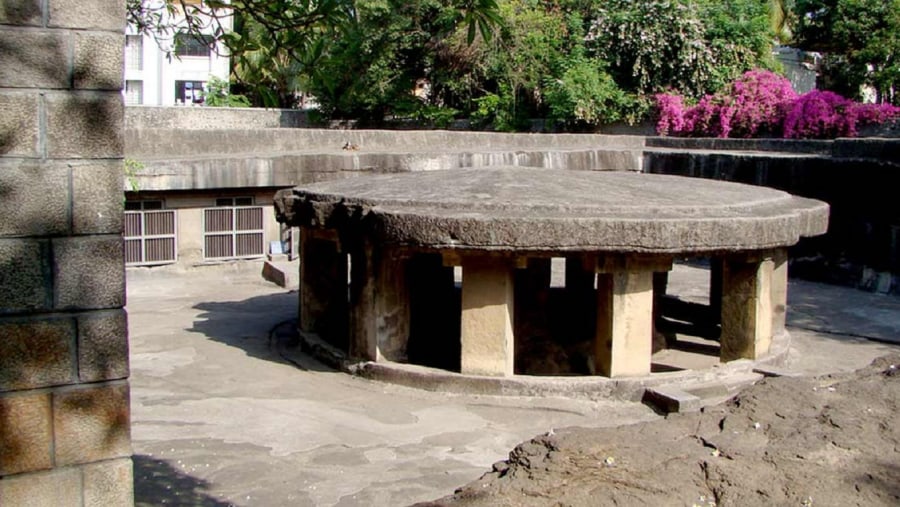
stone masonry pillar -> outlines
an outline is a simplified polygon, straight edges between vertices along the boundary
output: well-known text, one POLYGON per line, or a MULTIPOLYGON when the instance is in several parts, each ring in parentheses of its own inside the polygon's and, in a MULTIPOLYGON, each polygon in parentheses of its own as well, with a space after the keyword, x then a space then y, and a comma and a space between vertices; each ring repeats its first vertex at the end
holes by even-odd
POLYGON ((124 0, 7 0, 0 4, 0 315, 0 501, 1 505, 70 506, 133 505, 129 394, 129 375, 123 251, 123 54, 125 19, 124 0))
POLYGON ((648 260, 617 257, 608 257, 599 259, 597 266, 598 277, 597 298, 598 303, 597 320, 597 334, 595 344, 595 366, 598 372, 610 377, 649 375, 651 366, 653 324, 654 272, 667 272, 671 267, 671 260, 648 260))
POLYGON ((771 257, 757 258, 739 255, 727 257, 723 260, 722 279, 721 318, 722 326, 720 359, 724 362, 745 358, 756 359, 768 352, 771 343, 773 322, 773 275, 775 263, 771 257))
POLYGON ((347 335, 347 290, 348 270, 346 254, 342 253, 336 234, 328 236, 319 231, 301 228, 300 242, 299 326, 302 331, 320 334, 321 338, 339 348, 346 349, 347 335))
POLYGON ((395 361, 405 361, 410 330, 410 313, 409 290, 407 285, 404 254, 400 249, 389 247, 376 249, 367 242, 354 251, 351 258, 350 316, 352 339, 349 354, 352 358, 376 361, 388 360, 395 361))
POLYGON ((513 321, 514 311, 514 268, 508 259, 486 256, 482 257, 464 257, 462 261, 463 272, 461 326, 461 373, 466 374, 500 376, 512 376, 514 361, 513 321))
POLYGON ((772 332, 774 336, 783 333, 785 329, 788 291, 788 255, 786 249, 776 249, 772 254, 773 269, 772 280, 772 332))

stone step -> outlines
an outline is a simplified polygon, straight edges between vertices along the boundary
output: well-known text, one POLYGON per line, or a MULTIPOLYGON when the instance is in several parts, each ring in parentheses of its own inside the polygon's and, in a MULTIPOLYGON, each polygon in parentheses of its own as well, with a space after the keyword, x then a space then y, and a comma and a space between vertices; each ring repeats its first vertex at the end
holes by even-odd
POLYGON ((299 286, 299 260, 289 261, 285 258, 284 260, 273 259, 264 261, 262 272, 263 279, 290 290, 298 290, 299 286))
POLYGON ((665 413, 698 411, 705 407, 721 404, 737 395, 742 389, 757 382, 763 378, 763 374, 752 372, 731 375, 730 377, 710 382, 668 384, 647 388, 641 401, 665 413))

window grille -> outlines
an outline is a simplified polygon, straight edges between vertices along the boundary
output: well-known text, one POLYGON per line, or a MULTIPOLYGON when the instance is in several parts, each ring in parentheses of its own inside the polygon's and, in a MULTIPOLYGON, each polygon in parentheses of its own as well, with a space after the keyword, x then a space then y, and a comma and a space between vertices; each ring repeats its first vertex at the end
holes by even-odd
POLYGON ((124 216, 125 226, 125 263, 130 266, 170 264, 177 261, 176 232, 176 210, 159 210, 157 211, 126 211, 124 216))
POLYGON ((175 54, 180 57, 210 57, 211 49, 215 43, 215 39, 213 36, 204 34, 196 34, 180 33, 175 35, 175 54))
POLYGON ((143 70, 143 40, 141 35, 126 35, 125 48, 125 61, 127 70, 143 70))
POLYGON ((125 105, 139 105, 143 104, 143 82, 139 80, 127 80, 125 84, 125 105))
POLYGON ((204 209, 204 259, 235 259, 261 257, 265 254, 264 243, 264 218, 263 208, 258 206, 221 206, 214 208, 204 209))

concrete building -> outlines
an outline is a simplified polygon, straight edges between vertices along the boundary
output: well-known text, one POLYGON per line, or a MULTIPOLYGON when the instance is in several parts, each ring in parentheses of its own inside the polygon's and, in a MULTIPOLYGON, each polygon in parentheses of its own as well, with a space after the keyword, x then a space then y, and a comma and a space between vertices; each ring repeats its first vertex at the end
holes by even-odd
MULTIPOLYGON (((186 25, 184 12, 177 7, 173 16, 159 10, 164 25, 172 27, 164 32, 153 34, 140 34, 132 24, 126 28, 125 43, 125 85, 123 91, 126 105, 162 105, 166 106, 181 105, 189 106, 202 104, 202 92, 211 75, 227 81, 230 73, 230 59, 224 46, 212 36, 219 22, 224 30, 231 30, 233 19, 229 16, 222 16, 214 22, 207 16, 198 15, 204 33, 209 37, 204 41, 184 32, 186 25)), ((164 7, 162 0, 150 0, 145 2, 148 9, 159 9, 164 7)), ((186 4, 206 9, 201 0, 185 0, 186 4)))

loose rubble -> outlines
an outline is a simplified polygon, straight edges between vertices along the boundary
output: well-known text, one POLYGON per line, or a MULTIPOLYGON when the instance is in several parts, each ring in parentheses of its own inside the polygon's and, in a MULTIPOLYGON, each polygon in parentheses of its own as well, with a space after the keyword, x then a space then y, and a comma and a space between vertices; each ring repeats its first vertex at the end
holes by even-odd
POLYGON ((816 377, 771 378, 752 386, 728 403, 691 414, 672 414, 664 420, 610 429, 556 429, 553 435, 542 435, 513 449, 508 460, 497 464, 480 479, 435 502, 419 505, 440 506, 642 506, 647 505, 726 506, 784 505, 805 506, 839 505, 900 506, 900 380, 900 353, 876 359, 871 365, 855 372, 816 377))

